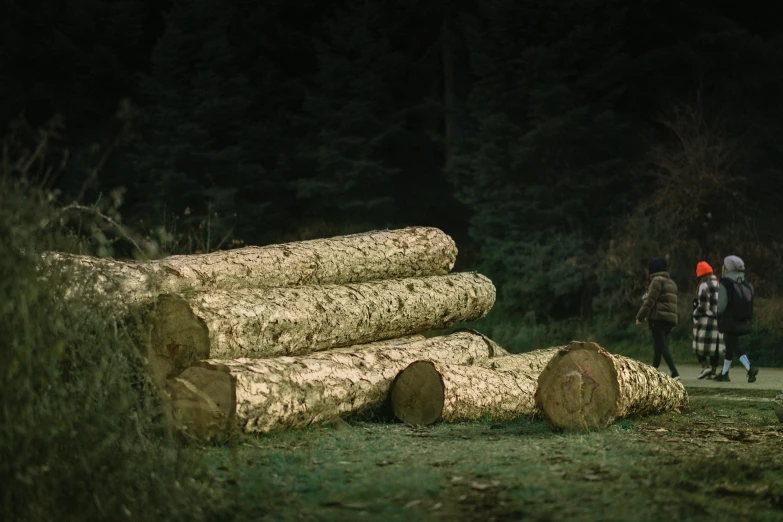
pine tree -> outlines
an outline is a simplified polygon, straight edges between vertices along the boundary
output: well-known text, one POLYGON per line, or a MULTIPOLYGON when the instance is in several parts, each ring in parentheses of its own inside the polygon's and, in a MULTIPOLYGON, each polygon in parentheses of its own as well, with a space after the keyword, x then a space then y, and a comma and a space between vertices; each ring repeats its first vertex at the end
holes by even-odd
MULTIPOLYGON (((103 150, 96 154, 94 149, 105 149, 117 132, 113 117, 121 99, 135 97, 137 90, 136 74, 146 61, 151 46, 146 33, 149 19, 154 18, 154 7, 144 0, 81 0, 65 3, 49 0, 42 0, 33 6, 28 2, 5 1, 3 14, 0 18, 0 95, 4 102, 0 115, 0 135, 6 131, 9 121, 23 113, 30 125, 36 127, 44 124, 57 113, 64 117, 65 127, 57 146, 68 150, 68 161, 64 169, 56 169, 58 174, 47 179, 49 185, 63 191, 67 198, 76 196, 86 184, 96 193, 107 193, 114 186, 98 183, 104 180, 93 179, 91 172, 103 150)), ((107 176, 109 183, 118 181, 107 176)))
POLYGON ((154 50, 151 75, 143 81, 143 91, 149 103, 140 129, 143 139, 134 156, 134 164, 140 180, 139 187, 156 212, 151 219, 160 222, 165 213, 183 216, 183 221, 202 223, 208 220, 220 235, 235 217, 246 225, 236 233, 257 235, 269 226, 264 214, 274 194, 265 189, 274 186, 263 166, 252 157, 252 150, 265 145, 257 140, 270 134, 266 122, 253 118, 250 110, 257 93, 239 67, 230 36, 235 13, 232 4, 213 0, 193 0, 177 4, 168 16, 166 32, 154 50))
POLYGON ((310 127, 315 130, 310 151, 314 167, 314 175, 296 180, 295 186, 301 199, 308 202, 313 216, 336 216, 340 222, 361 226, 368 222, 376 226, 384 226, 394 219, 394 206, 397 202, 395 182, 400 172, 393 158, 405 150, 401 145, 409 134, 405 127, 406 107, 396 99, 395 91, 402 87, 406 65, 402 53, 391 45, 389 35, 400 24, 390 13, 390 7, 379 1, 354 0, 345 3, 324 22, 324 30, 316 41, 318 70, 309 85, 305 108, 310 127))
POLYGON ((544 1, 520 4, 509 0, 482 2, 480 15, 469 24, 474 84, 464 110, 465 137, 458 143, 451 170, 460 198, 474 210, 470 233, 480 246, 485 268, 499 285, 509 308, 557 317, 589 312, 595 253, 608 225, 626 209, 623 200, 637 152, 632 126, 616 111, 624 93, 624 78, 630 68, 619 26, 625 13, 616 3, 570 1, 556 6, 544 1))

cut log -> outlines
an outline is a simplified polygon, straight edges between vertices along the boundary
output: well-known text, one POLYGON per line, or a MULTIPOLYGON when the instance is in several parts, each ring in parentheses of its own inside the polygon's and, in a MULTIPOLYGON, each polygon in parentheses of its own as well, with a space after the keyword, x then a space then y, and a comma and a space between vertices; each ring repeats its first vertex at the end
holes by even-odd
POLYGON ((559 351, 550 361, 539 377, 535 396, 537 405, 546 420, 551 426, 567 430, 590 430, 603 428, 626 416, 667 412, 684 412, 688 406, 688 395, 682 383, 650 366, 636 360, 610 353, 595 343, 575 342, 559 351))
POLYGON ((410 424, 427 425, 438 421, 453 422, 476 420, 486 416, 495 420, 510 420, 521 416, 534 414, 536 410, 534 396, 539 373, 560 348, 549 348, 525 353, 494 358, 468 366, 462 366, 429 360, 414 361, 398 374, 391 387, 390 394, 392 408, 397 419, 410 424))
POLYGON ((557 352, 564 347, 558 346, 517 354, 510 354, 506 353, 507 357, 497 357, 487 361, 483 366, 492 370, 503 371, 519 372, 539 375, 557 352))
POLYGON ((452 238, 439 229, 427 227, 409 227, 400 230, 379 231, 260 247, 248 247, 197 255, 178 255, 159 260, 143 262, 127 262, 109 259, 50 252, 43 256, 44 264, 65 261, 90 273, 100 273, 100 280, 107 286, 117 284, 126 299, 131 301, 149 299, 160 293, 179 293, 191 290, 231 290, 243 288, 266 288, 288 286, 333 284, 346 284, 384 279, 443 275, 450 272, 456 260, 457 249, 452 238))
POLYGON ((199 439, 222 439, 236 426, 247 432, 261 433, 280 428, 295 428, 346 417, 382 405, 388 395, 389 386, 396 375, 411 362, 423 358, 458 364, 468 364, 495 356, 493 344, 476 332, 465 330, 448 335, 409 342, 388 341, 356 348, 352 351, 332 351, 296 357, 280 357, 268 359, 209 360, 187 369, 179 376, 168 380, 167 388, 172 398, 172 417, 177 427, 199 439))
POLYGON ((446 328, 458 322, 474 320, 484 316, 494 304, 495 288, 489 279, 477 273, 456 273, 448 275, 391 280, 345 285, 308 286, 295 288, 251 289, 228 291, 198 292, 187 297, 171 295, 161 296, 148 322, 151 326, 149 347, 153 373, 159 377, 169 377, 177 374, 197 360, 212 358, 269 357, 284 355, 301 355, 312 352, 416 334, 430 329, 446 328))
MULTIPOLYGON (((421 334, 412 335, 389 339, 349 346, 331 349, 328 353, 349 353, 362 352, 366 350, 381 350, 399 346, 405 344, 426 340, 425 336, 421 334)), ((321 352, 313 355, 319 355, 325 352, 321 352)), ((486 341, 489 342, 488 338, 486 341)))

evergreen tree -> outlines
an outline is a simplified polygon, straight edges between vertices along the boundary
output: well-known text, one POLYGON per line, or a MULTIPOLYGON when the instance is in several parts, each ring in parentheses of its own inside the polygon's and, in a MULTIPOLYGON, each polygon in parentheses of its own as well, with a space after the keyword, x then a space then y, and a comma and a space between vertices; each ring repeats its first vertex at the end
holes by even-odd
POLYGON ((500 287, 506 305, 516 310, 534 312, 542 316, 562 317, 580 313, 590 315, 596 252, 609 224, 626 210, 624 195, 628 193, 631 170, 639 154, 632 126, 615 110, 624 93, 625 78, 631 66, 623 47, 624 10, 617 3, 567 1, 556 6, 544 1, 520 4, 509 0, 482 2, 480 15, 469 23, 474 85, 465 106, 463 126, 468 130, 458 143, 451 170, 460 198, 474 210, 470 233, 480 246, 485 268, 500 287))
POLYGON ((395 160, 405 152, 405 140, 409 138, 405 123, 407 107, 395 96, 404 84, 406 65, 403 54, 390 44, 390 35, 399 28, 399 20, 386 2, 353 0, 344 4, 326 19, 323 31, 316 41, 318 70, 309 85, 305 106, 306 116, 314 133, 309 153, 314 165, 313 175, 296 180, 295 184, 299 198, 308 202, 312 216, 335 216, 342 223, 361 227, 387 225, 395 219, 394 207, 400 200, 395 186, 401 172, 395 160))
POLYGON ((314 170, 313 159, 309 153, 311 140, 314 133, 310 119, 302 116, 307 93, 305 81, 316 73, 317 65, 313 37, 320 29, 321 21, 329 4, 315 0, 300 0, 294 4, 281 0, 259 3, 252 0, 239 0, 237 21, 235 25, 237 60, 253 87, 254 97, 248 113, 252 120, 265 123, 256 127, 256 134, 247 138, 254 143, 248 150, 249 158, 263 166, 268 179, 274 180, 264 188, 271 205, 266 208, 266 218, 275 233, 266 235, 271 241, 287 241, 329 235, 328 231, 318 232, 308 228, 309 201, 297 199, 296 180, 310 175, 314 170))
POLYGON ((134 155, 134 164, 139 177, 138 189, 144 192, 144 200, 149 201, 155 212, 150 220, 159 222, 165 213, 183 216, 183 222, 200 223, 209 220, 218 233, 224 233, 234 215, 243 225, 236 233, 258 243, 270 227, 268 211, 277 180, 271 178, 253 151, 257 148, 274 147, 264 139, 274 135, 274 117, 264 120, 252 111, 254 99, 264 93, 256 93, 237 63, 237 52, 231 41, 231 32, 236 12, 231 4, 214 0, 193 0, 180 3, 168 14, 165 33, 153 54, 151 75, 143 81, 143 91, 149 103, 140 131, 143 139, 134 155))
POLYGON ((56 169, 58 175, 48 178, 49 185, 62 190, 70 197, 79 193, 87 180, 97 192, 111 187, 102 187, 91 176, 90 168, 96 163, 95 149, 105 147, 117 132, 113 117, 121 99, 135 97, 137 90, 136 74, 146 64, 155 34, 149 28, 161 3, 153 5, 147 0, 81 0, 66 3, 49 0, 32 3, 10 0, 5 2, 0 24, 0 95, 4 102, 0 110, 0 136, 7 131, 9 122, 23 113, 31 126, 38 127, 59 113, 65 118, 65 129, 57 145, 70 151, 66 169, 56 169))

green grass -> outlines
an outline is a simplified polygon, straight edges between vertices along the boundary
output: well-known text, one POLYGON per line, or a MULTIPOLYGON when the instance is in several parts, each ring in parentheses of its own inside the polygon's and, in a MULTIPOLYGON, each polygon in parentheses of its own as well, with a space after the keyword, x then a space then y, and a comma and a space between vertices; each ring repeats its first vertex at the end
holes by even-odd
POLYGON ((621 421, 604 431, 582 434, 555 433, 539 420, 522 419, 508 423, 476 422, 418 428, 396 423, 355 422, 247 438, 236 447, 203 450, 221 491, 216 497, 229 499, 234 520, 523 520, 658 520, 672 518, 687 520, 779 520, 783 515, 783 455, 779 450, 783 430, 767 400, 774 392, 753 391, 750 401, 708 400, 709 390, 696 390, 691 411, 683 415, 669 414, 621 421))

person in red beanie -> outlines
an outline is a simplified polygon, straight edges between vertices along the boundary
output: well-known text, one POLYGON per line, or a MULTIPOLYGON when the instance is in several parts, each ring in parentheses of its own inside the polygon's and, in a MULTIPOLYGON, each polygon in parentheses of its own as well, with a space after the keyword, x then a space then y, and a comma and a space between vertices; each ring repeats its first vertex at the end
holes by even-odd
POLYGON ((719 295, 719 281, 712 268, 706 261, 700 261, 696 267, 696 275, 700 282, 696 299, 693 300, 694 307, 692 315, 693 325, 693 350, 702 368, 697 379, 715 378, 720 357, 725 356, 725 346, 723 340, 723 336, 718 330, 717 312, 719 295), (709 356, 709 366, 706 360, 709 356))

